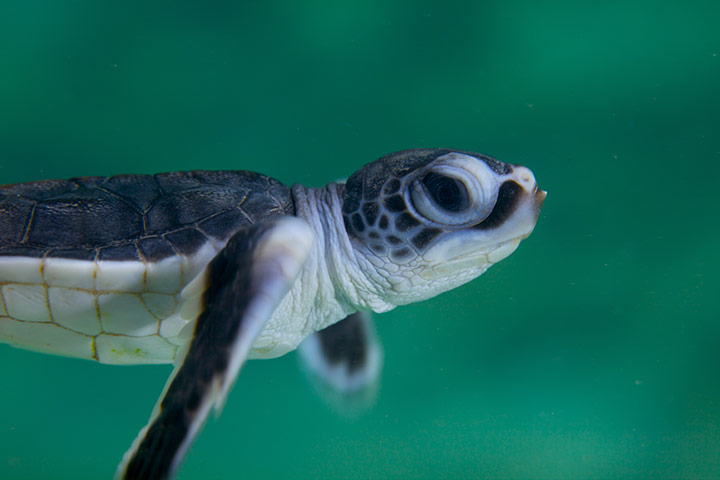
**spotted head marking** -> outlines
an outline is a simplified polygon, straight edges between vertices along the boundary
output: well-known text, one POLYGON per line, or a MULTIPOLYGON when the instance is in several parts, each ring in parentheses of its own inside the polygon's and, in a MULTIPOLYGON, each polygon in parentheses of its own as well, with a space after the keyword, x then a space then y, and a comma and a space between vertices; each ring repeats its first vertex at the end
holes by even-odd
POLYGON ((490 266, 513 252, 517 245, 532 232, 546 194, 538 189, 532 172, 525 167, 509 164, 477 153, 443 149, 420 149, 397 152, 383 157, 355 172, 346 182, 342 209, 345 228, 357 251, 366 257, 393 286, 389 294, 395 304, 407 303, 432 296, 466 282, 482 273, 490 266))

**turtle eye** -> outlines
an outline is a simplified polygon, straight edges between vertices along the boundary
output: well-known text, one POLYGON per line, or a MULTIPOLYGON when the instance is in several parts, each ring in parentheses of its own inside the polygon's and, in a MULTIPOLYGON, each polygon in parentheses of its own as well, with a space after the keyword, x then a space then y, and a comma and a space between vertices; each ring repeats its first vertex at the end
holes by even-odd
POLYGON ((452 212, 460 212, 466 210, 469 205, 468 192, 466 186, 460 181, 456 179, 433 172, 430 172, 423 177, 422 182, 425 186, 428 193, 436 204, 443 209, 452 212))
POLYGON ((445 158, 420 174, 411 184, 406 194, 407 204, 413 207, 416 213, 433 224, 441 226, 460 226, 477 224, 489 215, 497 200, 498 181, 496 176, 485 163, 471 157, 462 156, 445 158))

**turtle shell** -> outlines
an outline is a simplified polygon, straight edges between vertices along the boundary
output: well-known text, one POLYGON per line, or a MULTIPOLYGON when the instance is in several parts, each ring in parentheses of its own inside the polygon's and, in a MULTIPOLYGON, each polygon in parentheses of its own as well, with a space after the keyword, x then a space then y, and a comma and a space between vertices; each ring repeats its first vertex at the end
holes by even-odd
POLYGON ((0 340, 21 347, 50 353, 96 360, 103 363, 172 363, 179 347, 188 341, 184 328, 193 322, 202 307, 200 297, 183 294, 184 287, 199 274, 235 232, 247 225, 275 215, 295 215, 295 209, 290 189, 277 181, 259 174, 243 171, 193 171, 150 175, 128 175, 41 181, 0 187, 0 340))
POLYGON ((190 171, 147 175, 121 175, 109 177, 88 177, 65 180, 50 180, 10 185, 0 187, 0 255, 69 258, 88 260, 143 260, 152 262, 177 254, 190 255, 209 241, 223 241, 240 228, 270 215, 295 215, 289 188, 277 181, 261 174, 244 171, 190 171))

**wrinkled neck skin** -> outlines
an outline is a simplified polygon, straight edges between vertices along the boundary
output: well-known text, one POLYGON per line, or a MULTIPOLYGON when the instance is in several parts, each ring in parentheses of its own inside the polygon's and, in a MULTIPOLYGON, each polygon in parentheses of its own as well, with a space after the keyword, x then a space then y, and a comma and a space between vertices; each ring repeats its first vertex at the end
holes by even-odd
POLYGON ((296 209, 296 216, 306 221, 314 231, 315 241, 306 263, 293 286, 276 310, 274 315, 253 344, 250 358, 273 358, 284 354, 296 348, 305 337, 330 325, 359 310, 372 310, 376 312, 384 312, 396 307, 384 298, 384 293, 391 287, 387 280, 377 273, 377 268, 354 249, 344 227, 341 210, 344 184, 332 183, 322 188, 308 188, 297 184, 292 187, 296 209))
POLYGON ((386 279, 377 273, 377 269, 361 254, 353 246, 346 232, 341 212, 343 200, 344 184, 332 183, 322 188, 307 188, 301 185, 293 185, 293 191, 295 198, 297 216, 307 221, 313 229, 316 236, 315 249, 310 256, 316 264, 319 288, 330 296, 341 306, 346 315, 359 310, 372 310, 376 312, 384 312, 396 307, 385 299, 385 293, 390 286, 386 279))

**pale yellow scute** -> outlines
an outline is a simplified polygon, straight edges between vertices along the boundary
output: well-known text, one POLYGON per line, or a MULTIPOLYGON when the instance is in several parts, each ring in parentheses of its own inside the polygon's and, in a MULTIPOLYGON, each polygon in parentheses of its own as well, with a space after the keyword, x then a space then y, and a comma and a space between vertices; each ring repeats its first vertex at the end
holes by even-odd
POLYGON ((159 324, 157 320, 145 307, 139 295, 112 292, 100 294, 98 298, 98 307, 104 332, 130 336, 139 337, 156 334, 159 328, 159 324))
POLYGON ((102 261, 97 263, 96 282, 96 290, 101 291, 124 292, 142 292, 145 288, 145 264, 139 261, 127 262, 102 261))
POLYGON ((40 284, 42 281, 42 260, 34 258, 16 257, 8 257, 2 256, 0 259, 0 283, 8 282, 17 283, 23 283, 40 284))
POLYGON ((160 327, 159 333, 161 337, 168 339, 172 339, 178 336, 182 330, 189 322, 188 320, 184 319, 178 314, 174 314, 165 319, 161 322, 160 327))
POLYGON ((93 346, 93 338, 79 333, 73 332, 53 323, 27 322, 19 321, 6 317, 0 317, 0 337, 6 342, 16 346, 60 355, 90 359, 96 358, 93 346))
POLYGON ((156 335, 134 338, 120 335, 100 334, 96 340, 96 348, 98 359, 101 363, 118 364, 154 364, 171 363, 174 359, 177 347, 166 340, 156 335))
POLYGON ((96 296, 91 292, 84 290, 59 287, 48 287, 48 300, 52 314, 52 318, 54 322, 71 330, 77 331, 84 334, 93 336, 101 333, 101 327, 97 312, 96 303, 96 296))
MULTIPOLYGON (((170 363, 174 360, 177 348, 187 342, 188 338, 180 335, 184 328, 195 319, 199 311, 200 297, 188 302, 180 297, 180 292, 185 285, 183 276, 198 269, 200 260, 196 258, 167 259, 151 266, 141 261, 133 262, 88 261, 51 258, 40 259, 9 257, 0 257, 0 342, 47 353, 97 360, 103 363, 135 364, 150 363, 170 363), (186 316, 179 315, 182 308, 186 316)), ((214 248, 204 250, 204 258, 212 255, 214 248)))
POLYGON ((90 290, 95 290, 95 273, 97 265, 96 262, 71 259, 57 258, 45 258, 43 261, 43 279, 46 284, 50 286, 54 286, 90 290))
POLYGON ((2 287, 2 294, 8 314, 12 318, 29 322, 51 322, 51 318, 47 300, 47 290, 45 286, 41 285, 19 284, 7 284, 2 287))
POLYGON ((174 297, 175 296, 151 292, 147 292, 140 295, 146 309, 155 317, 161 320, 165 319, 171 315, 175 309, 176 302, 174 297))
POLYGON ((173 256, 157 262, 147 264, 146 287, 147 291, 162 293, 174 293, 179 291, 182 286, 181 284, 183 268, 181 260, 179 256, 173 256))

